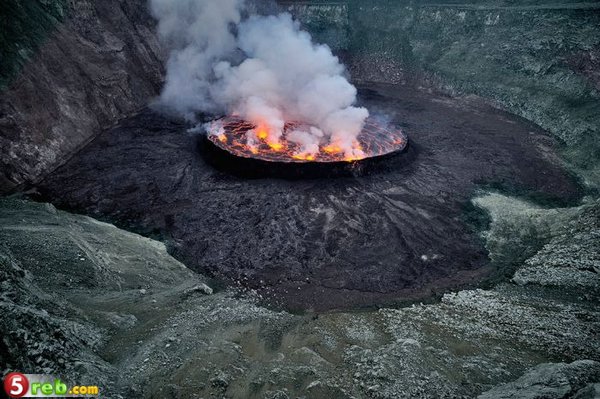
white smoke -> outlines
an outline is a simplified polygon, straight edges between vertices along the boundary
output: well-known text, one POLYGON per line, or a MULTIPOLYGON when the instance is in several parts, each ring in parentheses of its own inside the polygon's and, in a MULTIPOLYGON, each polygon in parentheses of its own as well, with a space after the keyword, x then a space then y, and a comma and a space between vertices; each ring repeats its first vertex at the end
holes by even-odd
MULTIPOLYGON (((355 143, 369 114, 366 109, 353 106, 356 101, 356 90, 343 75, 344 67, 326 45, 313 44, 309 34, 301 30, 298 23, 287 13, 274 16, 252 16, 242 19, 243 0, 150 0, 153 14, 159 21, 158 30, 160 37, 171 51, 167 66, 166 82, 160 99, 160 103, 192 120, 197 112, 236 114, 268 132, 267 143, 277 144, 285 133, 286 139, 299 145, 303 154, 311 155, 317 152, 320 146, 333 146, 342 150, 346 156, 359 156, 355 143), (285 121, 296 121, 307 127, 284 132, 285 121)), ((249 136, 249 140, 257 140, 254 130, 249 136)))

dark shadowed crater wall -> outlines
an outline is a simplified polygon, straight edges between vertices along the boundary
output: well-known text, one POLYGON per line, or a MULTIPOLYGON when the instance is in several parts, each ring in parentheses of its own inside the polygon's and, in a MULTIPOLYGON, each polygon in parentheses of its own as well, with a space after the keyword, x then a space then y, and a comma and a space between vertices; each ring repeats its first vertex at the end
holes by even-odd
POLYGON ((59 165, 95 135, 118 120, 137 111, 161 91, 163 71, 163 55, 154 32, 155 23, 147 11, 146 0, 74 1, 26 1, 6 0, 0 7, 3 26, 0 41, 2 52, 0 75, 0 193, 8 191, 25 182, 33 181, 59 165))

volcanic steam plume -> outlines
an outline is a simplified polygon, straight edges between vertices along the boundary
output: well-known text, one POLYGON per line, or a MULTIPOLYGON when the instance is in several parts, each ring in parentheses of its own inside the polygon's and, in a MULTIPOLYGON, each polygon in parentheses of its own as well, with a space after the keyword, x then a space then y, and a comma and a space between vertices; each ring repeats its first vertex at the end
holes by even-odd
MULTIPOLYGON (((360 159, 366 156, 358 138, 370 113, 364 108, 355 106, 357 90, 344 76, 345 68, 327 46, 313 43, 309 34, 301 30, 298 23, 287 13, 276 15, 249 15, 244 0, 151 0, 152 13, 159 21, 158 28, 159 36, 171 51, 167 65, 166 84, 159 100, 162 105, 192 121, 198 112, 228 115, 249 123, 241 139, 244 145, 255 154, 261 146, 275 152, 294 149, 290 155, 297 159, 315 159, 318 152, 338 154, 345 159, 360 159)), ((216 122, 209 127, 209 133, 226 139, 222 123, 216 122)))

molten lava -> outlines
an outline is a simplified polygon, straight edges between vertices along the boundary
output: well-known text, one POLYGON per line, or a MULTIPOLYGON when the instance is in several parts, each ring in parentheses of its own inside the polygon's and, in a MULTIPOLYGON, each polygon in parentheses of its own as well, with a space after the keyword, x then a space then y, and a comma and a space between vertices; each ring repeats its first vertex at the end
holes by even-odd
POLYGON ((350 151, 335 143, 320 143, 318 149, 314 148, 310 151, 296 142, 287 139, 288 134, 297 130, 307 130, 311 128, 299 122, 289 122, 285 124, 282 136, 275 140, 270 136, 267 128, 261 125, 256 125, 236 117, 226 117, 209 123, 208 132, 208 137, 211 142, 222 149, 236 156, 275 162, 296 162, 300 163, 313 162, 351 162, 373 157, 377 157, 403 150, 407 144, 407 136, 400 130, 383 126, 370 119, 366 121, 364 128, 353 143, 350 151))

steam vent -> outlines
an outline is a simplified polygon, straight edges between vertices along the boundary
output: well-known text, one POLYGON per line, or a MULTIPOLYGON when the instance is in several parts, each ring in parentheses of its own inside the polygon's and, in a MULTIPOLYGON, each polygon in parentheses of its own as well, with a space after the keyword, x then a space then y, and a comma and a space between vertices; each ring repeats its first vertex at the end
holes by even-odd
POLYGON ((311 129, 311 127, 297 122, 289 122, 285 124, 281 137, 275 142, 269 140, 267 129, 259 125, 253 124, 236 117, 225 117, 207 124, 205 156, 217 166, 228 171, 248 176, 259 176, 264 175, 287 177, 315 177, 362 174, 372 170, 382 159, 405 152, 408 146, 408 137, 402 130, 379 123, 372 119, 368 119, 359 135, 345 149, 343 145, 337 145, 328 143, 317 145, 308 150, 302 144, 287 139, 288 135, 292 135, 296 132, 311 129))

